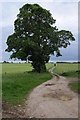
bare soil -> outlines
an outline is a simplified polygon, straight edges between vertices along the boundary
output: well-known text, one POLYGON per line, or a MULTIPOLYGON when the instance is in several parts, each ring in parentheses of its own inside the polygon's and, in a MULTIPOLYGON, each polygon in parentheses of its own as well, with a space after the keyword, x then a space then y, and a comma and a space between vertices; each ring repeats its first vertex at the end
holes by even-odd
POLYGON ((16 117, 23 118, 78 118, 78 94, 73 92, 68 86, 69 82, 73 81, 73 79, 70 79, 59 76, 54 76, 52 79, 44 83, 33 89, 31 93, 30 92, 28 99, 25 101, 24 105, 20 105, 16 106, 11 105, 11 104, 4 101, 3 102, 2 106, 3 110, 3 118, 12 118, 16 117))
POLYGON ((2 101, 2 118, 22 118, 26 116, 24 116, 25 114, 25 110, 24 112, 25 108, 24 104, 20 105, 12 105, 11 103, 4 101, 2 101))
POLYGON ((25 104, 26 107, 25 112, 25 116, 31 118, 35 117, 36 118, 78 118, 78 95, 79 94, 75 93, 68 88, 68 84, 69 82, 66 78, 62 77, 58 78, 56 76, 54 77, 53 78, 53 79, 47 82, 46 82, 35 88, 29 96, 29 97, 25 104))

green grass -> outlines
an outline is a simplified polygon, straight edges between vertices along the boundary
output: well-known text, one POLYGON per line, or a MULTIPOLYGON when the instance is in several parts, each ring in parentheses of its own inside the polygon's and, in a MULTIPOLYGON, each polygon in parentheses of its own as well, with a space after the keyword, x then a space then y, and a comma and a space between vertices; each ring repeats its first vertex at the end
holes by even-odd
MULTIPOLYGON (((32 68, 31 64, 2 64, 2 94, 3 100, 10 102, 13 104, 20 104, 24 102, 25 98, 27 98, 27 96, 32 89, 37 86, 44 82, 46 82, 46 81, 51 79, 52 75, 51 77, 50 73, 46 72, 47 73, 42 73, 38 74, 40 73, 31 72, 33 68, 32 68)), ((48 70, 51 66, 50 64, 48 65, 47 63, 47 68, 48 70)))
POLYGON ((21 73, 27 71, 31 71, 33 69, 31 65, 32 64, 25 64, 27 63, 21 64, 16 63, 10 64, 5 63, 7 64, 2 64, 2 71, 3 75, 5 72, 10 74, 11 73, 21 73))
MULTIPOLYGON (((60 75, 68 77, 79 77, 80 79, 80 64, 75 63, 77 64, 75 64, 63 63, 58 63, 55 69, 54 68, 54 72, 60 75)), ((73 91, 78 92, 80 93, 80 83, 76 82, 71 82, 73 83, 69 83, 69 86, 73 91)))
MULTIPOLYGON (((78 77, 79 76, 80 78, 80 73, 79 75, 80 72, 76 72, 78 71, 78 64, 76 63, 77 64, 64 63, 58 63, 55 69, 54 68, 54 72, 60 75, 70 77, 78 77)), ((79 65, 80 65, 80 64, 79 63, 79 65)))
MULTIPOLYGON (((24 102, 24 101, 27 97, 29 93, 32 89, 46 81, 51 79, 52 76, 51 76, 49 72, 45 73, 40 73, 40 74, 35 72, 31 72, 33 68, 32 68, 31 64, 26 64, 27 63, 23 64, 2 64, 2 94, 3 100, 8 101, 6 102, 11 102, 13 104, 20 104, 24 102)), ((76 72, 78 69, 78 64, 57 64, 56 69, 55 67, 54 72, 58 73, 60 75, 75 77, 77 77, 78 73, 76 72)), ((77 91, 78 87, 77 88, 78 84, 77 83, 75 84, 73 83, 69 85, 71 88, 72 89, 77 89, 74 91, 77 91)), ((48 70, 55 65, 51 64, 46 64, 47 70, 48 70)))
POLYGON ((78 93, 80 93, 80 82, 78 83, 79 82, 75 82, 73 83, 69 83, 69 87, 74 91, 78 93))
POLYGON ((52 63, 47 63, 46 66, 47 70, 48 70, 53 67, 54 67, 54 64, 52 63))

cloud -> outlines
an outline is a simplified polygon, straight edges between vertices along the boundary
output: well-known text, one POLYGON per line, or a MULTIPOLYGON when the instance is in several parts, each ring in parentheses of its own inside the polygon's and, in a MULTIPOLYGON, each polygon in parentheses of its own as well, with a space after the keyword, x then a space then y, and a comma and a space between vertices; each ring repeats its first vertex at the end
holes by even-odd
MULTIPOLYGON (((14 22, 19 11, 19 7, 20 9, 25 3, 37 3, 39 4, 44 8, 48 10, 52 13, 53 18, 56 19, 56 24, 55 24, 59 29, 59 30, 61 29, 70 30, 74 35, 76 39, 76 41, 72 43, 70 47, 69 46, 66 50, 62 50, 63 56, 62 58, 64 58, 66 52, 67 57, 69 55, 71 56, 71 53, 69 54, 68 55, 69 51, 70 48, 72 53, 73 50, 73 54, 74 52, 76 56, 77 54, 77 50, 78 44, 77 46, 78 41, 77 43, 78 26, 78 7, 77 0, 74 2, 70 2, 71 1, 71 0, 70 0, 66 2, 65 0, 47 0, 46 2, 42 0, 34 0, 36 1, 32 0, 26 1, 27 0, 22 0, 22 2, 18 0, 16 1, 18 2, 13 2, 10 0, 10 2, 4 2, 4 0, 3 1, 0 5, 2 8, 2 21, 0 17, 0 26, 2 27, 3 31, 3 38, 2 40, 4 59, 9 58, 9 54, 6 53, 7 54, 6 57, 8 55, 8 57, 5 58, 5 54, 4 49, 5 51, 6 45, 5 41, 6 43, 7 38, 11 33, 12 35, 13 30, 14 22)), ((72 0, 74 1, 76 0, 72 0)), ((1 14, 1 10, 0 12, 1 14)), ((1 42, 0 44, 1 46, 1 42)))
MULTIPOLYGON (((60 29, 65 29, 70 30, 74 33, 77 34, 78 32, 78 6, 77 2, 75 3, 71 2, 70 4, 70 2, 66 2, 65 4, 65 0, 61 0, 61 2, 58 2, 60 0, 57 0, 57 2, 51 2, 50 1, 46 4, 45 5, 46 1, 44 4, 44 1, 40 0, 35 0, 35 2, 32 1, 34 0, 30 0, 28 3, 36 3, 36 2, 42 6, 44 8, 50 10, 50 12, 51 12, 54 19, 56 19, 56 23, 55 25, 60 29)), ((0 26, 4 27, 7 26, 13 25, 14 27, 14 22, 18 13, 19 13, 19 8, 20 8, 26 3, 24 2, 8 2, 4 3, 3 1, 2 6, 0 5, 2 8, 2 19, 0 19, 0 26)), ((56 0, 52 0, 54 1, 56 0)), ((25 2, 27 3, 27 1, 25 2)))
MULTIPOLYGON (((56 19, 56 24, 60 29, 64 28, 62 29, 70 29, 76 31, 77 31, 78 21, 78 11, 77 7, 78 9, 78 5, 77 3, 73 3, 65 2, 67 3, 57 2, 51 2, 49 1, 46 5, 45 3, 47 2, 43 3, 45 2, 41 0, 38 0, 37 4, 38 3, 43 7, 49 10, 50 10, 50 11, 55 19, 56 19)), ((2 21, 0 22, 0 26, 3 26, 14 25, 14 22, 19 11, 19 8, 23 6, 24 3, 25 5, 24 1, 23 3, 19 2, 15 3, 3 3, 2 6, 3 15, 2 16, 2 21)), ((30 0, 28 3, 36 3, 36 0, 35 2, 34 2, 30 0)), ((64 1, 66 0, 62 0, 60 1, 64 1)))
POLYGON ((5 26, 3 27, 10 25, 14 25, 14 22, 19 11, 19 7, 20 7, 19 3, 10 3, 6 2, 8 3, 2 3, 2 19, 0 23, 0 26, 5 26))
POLYGON ((59 29, 67 29, 72 31, 76 33, 78 33, 78 4, 76 3, 71 3, 67 2, 69 3, 64 4, 66 3, 61 3, 60 4, 58 3, 59 4, 55 3, 51 4, 53 3, 48 3, 45 7, 48 9, 50 9, 50 11, 52 14, 54 19, 56 19, 56 25, 57 25, 59 29))
MULTIPOLYGON (((46 0, 46 2, 66 2, 66 0, 46 0)), ((17 0, 17 2, 34 2, 34 0, 28 0, 30 1, 26 0, 17 0)), ((0 2, 16 2, 16 0, 0 0, 0 2)), ((78 2, 80 0, 67 0, 67 2, 78 2)), ((35 0, 35 2, 45 2, 45 0, 35 0)))

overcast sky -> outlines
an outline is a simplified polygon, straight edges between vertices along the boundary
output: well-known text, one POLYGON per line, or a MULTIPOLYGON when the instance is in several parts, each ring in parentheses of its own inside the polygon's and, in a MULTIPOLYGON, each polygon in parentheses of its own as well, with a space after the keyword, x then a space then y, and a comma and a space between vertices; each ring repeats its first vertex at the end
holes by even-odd
MULTIPOLYGON (((6 50, 7 44, 6 46, 7 37, 14 32, 14 22, 18 13, 19 13, 19 8, 21 8, 24 4, 29 3, 36 3, 40 5, 44 8, 48 10, 52 13, 53 18, 56 19, 56 24, 55 24, 59 30, 66 29, 64 30, 68 30, 72 32, 75 38, 75 42, 74 42, 66 49, 62 49, 61 52, 63 56, 58 58, 56 58, 52 56, 51 59, 52 60, 77 60, 78 58, 78 0, 67 0, 67 3, 66 0, 46 0, 46 3, 45 1, 44 3, 45 0, 17 0, 17 2, 15 2, 16 0, 13 1, 9 0, 0 0, 0 28, 2 28, 2 34, 1 38, 2 42, 0 42, 0 46, 2 46, 2 49, 0 49, 0 55, 2 50, 2 54, 3 60, 9 60, 9 55, 10 55, 9 53, 5 53, 5 48, 6 50), (34 1, 36 2, 33 2, 34 1)), ((1 57, 0 59, 1 61, 1 57)))

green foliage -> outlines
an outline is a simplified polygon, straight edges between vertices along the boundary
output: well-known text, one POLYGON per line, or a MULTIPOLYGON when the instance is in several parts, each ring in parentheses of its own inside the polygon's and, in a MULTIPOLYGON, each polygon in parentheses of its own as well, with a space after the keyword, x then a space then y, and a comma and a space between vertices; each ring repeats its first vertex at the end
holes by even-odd
POLYGON ((50 12, 50 11, 47 10, 42 8, 42 7, 37 4, 27 4, 20 8, 20 9, 19 15, 18 13, 17 18, 14 23, 15 30, 14 28, 14 33, 8 37, 7 42, 8 48, 5 50, 9 52, 13 51, 12 52, 11 58, 17 58, 23 60, 27 60, 28 58, 31 62, 32 60, 32 64, 35 70, 39 72, 44 71, 42 72, 46 71, 46 67, 45 65, 49 60, 50 56, 48 55, 53 54, 53 56, 55 51, 56 53, 56 57, 61 56, 60 49, 58 49, 62 47, 66 48, 69 44, 70 46, 70 41, 74 41, 74 38, 71 32, 69 31, 63 30, 59 31, 56 27, 56 26, 53 27, 54 22, 55 24, 55 18, 54 20, 50 12))
MULTIPOLYGON (((31 64, 2 64, 2 91, 3 95, 2 93, 3 100, 10 102, 14 104, 19 104, 23 102, 24 102, 24 101, 27 97, 27 96, 32 89, 37 86, 48 80, 50 80, 52 76, 48 72, 39 74, 40 73, 32 72, 31 72, 33 68, 32 69, 31 64)), ((47 68, 50 68, 50 65, 47 65, 47 68)))

